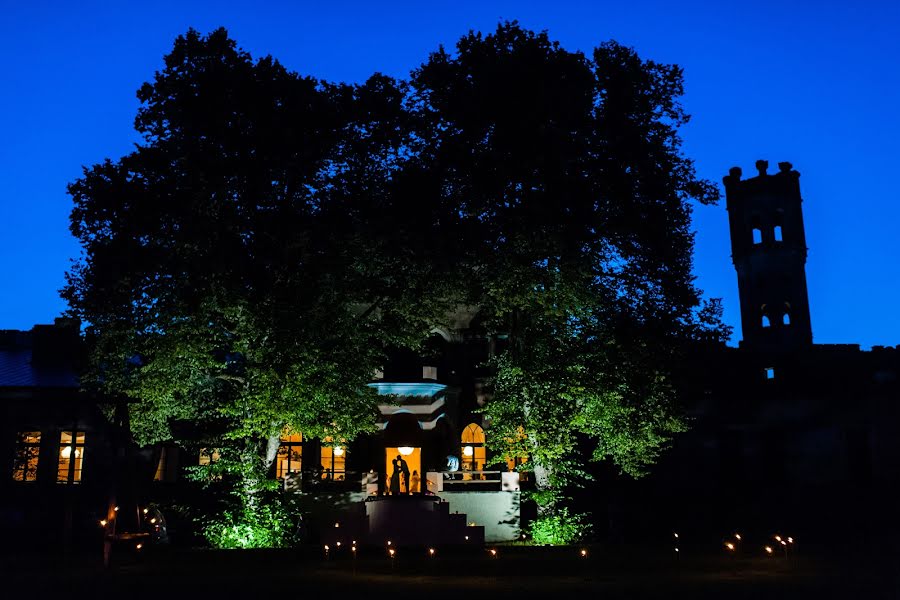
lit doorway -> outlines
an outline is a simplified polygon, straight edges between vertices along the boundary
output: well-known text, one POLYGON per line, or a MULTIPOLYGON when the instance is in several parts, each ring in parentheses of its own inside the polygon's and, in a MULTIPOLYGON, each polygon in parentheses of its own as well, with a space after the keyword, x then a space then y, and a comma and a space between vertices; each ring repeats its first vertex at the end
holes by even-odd
POLYGON ((421 493, 424 478, 421 463, 421 448, 417 447, 405 446, 407 447, 386 447, 386 457, 385 470, 386 476, 385 495, 397 494, 401 495, 421 493), (402 462, 397 466, 398 456, 402 462), (393 478, 396 470, 397 478, 393 478))

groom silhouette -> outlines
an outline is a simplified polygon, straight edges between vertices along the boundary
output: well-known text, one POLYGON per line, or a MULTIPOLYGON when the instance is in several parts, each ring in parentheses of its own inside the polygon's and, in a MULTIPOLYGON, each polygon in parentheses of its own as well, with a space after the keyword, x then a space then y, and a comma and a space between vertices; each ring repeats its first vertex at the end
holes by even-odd
POLYGON ((403 487, 403 493, 408 495, 409 491, 409 484, 410 474, 407 462, 402 458, 399 454, 397 457, 397 466, 399 470, 402 475, 403 487))

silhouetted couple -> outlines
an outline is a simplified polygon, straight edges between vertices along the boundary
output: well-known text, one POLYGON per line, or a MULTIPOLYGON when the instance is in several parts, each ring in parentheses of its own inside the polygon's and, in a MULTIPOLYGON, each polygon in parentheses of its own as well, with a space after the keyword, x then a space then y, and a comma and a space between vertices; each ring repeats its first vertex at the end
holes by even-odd
POLYGON ((391 495, 399 495, 401 492, 401 474, 404 491, 401 493, 409 493, 409 488, 410 474, 407 463, 399 454, 392 461, 393 470, 390 481, 390 489, 391 495))

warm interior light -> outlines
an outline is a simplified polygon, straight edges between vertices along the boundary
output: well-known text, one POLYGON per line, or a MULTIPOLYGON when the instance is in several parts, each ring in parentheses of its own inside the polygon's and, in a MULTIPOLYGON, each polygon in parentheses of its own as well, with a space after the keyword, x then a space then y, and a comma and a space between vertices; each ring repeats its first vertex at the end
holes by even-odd
POLYGON ((464 446, 463 451, 464 456, 469 457, 473 456, 474 452, 474 448, 472 446, 466 445, 468 446, 464 446))
POLYGON ((415 448, 408 446, 400 446, 402 447, 398 447, 398 450, 401 455, 406 456, 410 455, 414 452, 415 448))
POLYGON ((345 453, 343 447, 339 446, 335 446, 333 450, 334 455, 337 456, 341 456, 345 453))
POLYGON ((72 447, 70 446, 66 446, 62 449, 61 456, 66 459, 70 458, 72 451, 72 447))

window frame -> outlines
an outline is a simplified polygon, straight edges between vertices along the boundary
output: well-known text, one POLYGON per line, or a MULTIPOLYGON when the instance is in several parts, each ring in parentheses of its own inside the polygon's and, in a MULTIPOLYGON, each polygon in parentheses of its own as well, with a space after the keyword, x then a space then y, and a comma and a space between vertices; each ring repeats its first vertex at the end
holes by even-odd
POLYGON ((42 432, 38 430, 17 431, 16 436, 12 469, 12 480, 23 483, 37 481, 40 462, 40 452, 42 432))
POLYGON ((59 446, 57 456, 57 484, 72 485, 83 483, 83 475, 86 439, 86 431, 82 429, 73 428, 59 431, 59 446), (64 441, 64 436, 69 436, 68 442, 64 441))
POLYGON ((487 464, 486 435, 483 427, 474 422, 470 422, 463 429, 460 435, 460 467, 465 471, 483 471, 487 464), (466 456, 465 449, 467 446, 472 447, 472 453, 471 457, 466 456), (477 468, 479 459, 481 462, 481 469, 477 468), (470 431, 472 432, 470 436, 465 435, 470 431))
POLYGON ((293 434, 285 431, 281 436, 278 450, 276 455, 275 466, 276 471, 275 473, 276 479, 283 480, 287 475, 302 472, 303 456, 303 445, 304 445, 302 433, 293 434), (282 469, 282 455, 286 456, 286 468, 282 469), (299 456, 294 459, 293 452, 298 451, 299 456), (297 462, 297 469, 293 468, 292 462, 297 462))

